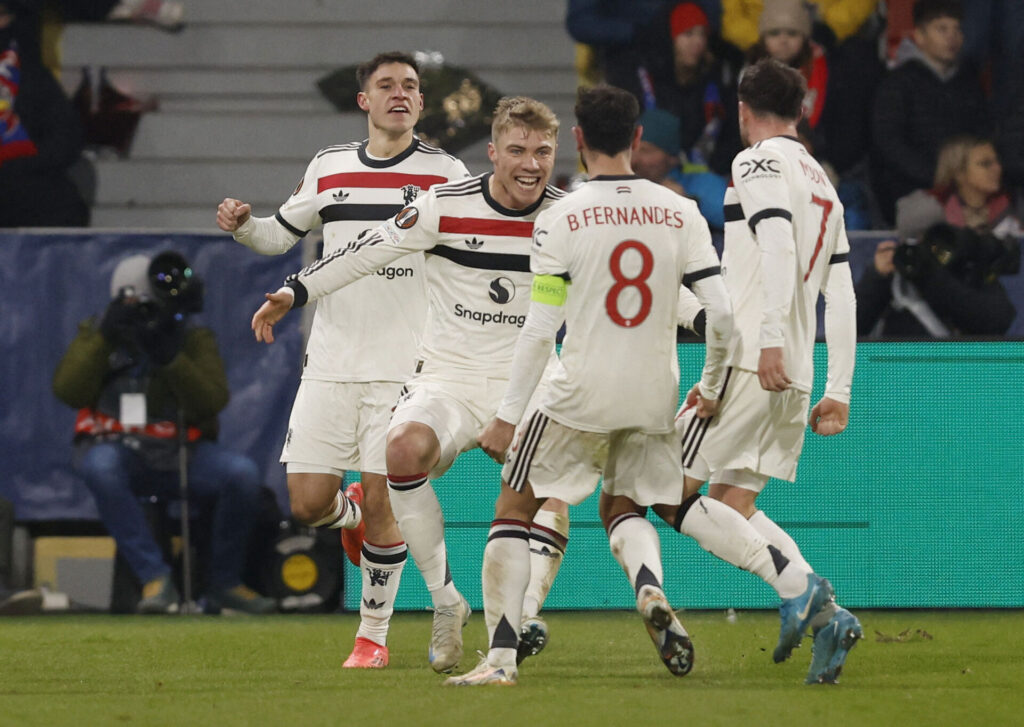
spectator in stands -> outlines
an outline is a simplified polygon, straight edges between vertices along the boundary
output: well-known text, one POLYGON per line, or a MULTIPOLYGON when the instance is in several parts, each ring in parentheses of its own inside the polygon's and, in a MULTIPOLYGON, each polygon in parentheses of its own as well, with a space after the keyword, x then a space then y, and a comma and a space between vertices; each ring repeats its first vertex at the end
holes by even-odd
POLYGON ((179 254, 163 253, 152 259, 143 255, 130 255, 117 265, 110 283, 111 301, 98 325, 93 318, 83 322, 55 372, 53 387, 58 399, 79 410, 75 427, 76 467, 93 495, 102 520, 142 586, 139 613, 166 613, 178 609, 179 595, 169 567, 151 533, 138 498, 142 496, 178 497, 179 418, 187 425, 189 491, 196 501, 212 507, 211 559, 206 600, 207 611, 217 613, 223 608, 263 614, 275 610, 275 604, 240 583, 248 540, 261 497, 261 476, 254 461, 217 443, 218 415, 229 399, 227 380, 213 331, 187 326, 188 316, 202 308, 202 285, 179 254))
POLYGON ((1020 271, 1021 203, 1002 187, 1000 164, 992 141, 972 136, 958 136, 946 141, 941 150, 932 189, 917 191, 901 199, 897 207, 897 225, 902 243, 888 240, 879 244, 872 263, 857 284, 859 334, 946 337, 959 334, 978 335, 1003 335, 1015 319, 1015 309, 998 277, 1020 271))
POLYGON ((662 109, 674 115, 679 126, 679 144, 685 156, 686 171, 690 173, 705 172, 710 168, 719 174, 728 175, 733 157, 742 149, 735 112, 735 93, 736 77, 741 61, 738 55, 727 59, 720 57, 721 42, 712 42, 709 17, 697 3, 682 2, 667 7, 659 22, 662 31, 643 49, 637 63, 616 69, 617 85, 633 93, 643 109, 662 109))
POLYGON ((914 6, 914 40, 902 43, 897 67, 880 83, 874 105, 872 162, 876 195, 885 219, 892 221, 895 200, 916 189, 931 185, 938 150, 945 139, 961 133, 986 134, 990 126, 986 104, 980 83, 973 70, 959 63, 963 37, 960 27, 961 7, 957 0, 918 0, 914 6))
POLYGON ((876 0, 801 2, 797 0, 740 0, 725 3, 722 34, 746 50, 750 63, 769 56, 801 71, 808 87, 803 120, 798 127, 809 150, 828 171, 848 212, 847 229, 870 227, 870 196, 867 178, 866 160, 870 142, 871 105, 883 68, 877 54, 877 37, 882 25, 875 13, 876 0))
POLYGON ((760 34, 758 40, 748 51, 748 62, 753 64, 765 57, 771 57, 800 71, 807 82, 807 93, 804 100, 803 115, 800 124, 801 133, 810 144, 813 153, 818 153, 823 145, 818 128, 826 102, 828 75, 828 64, 823 47, 811 39, 812 19, 805 3, 800 0, 766 0, 758 22, 760 34))
POLYGON ((47 227, 86 226, 89 220, 89 209, 67 172, 80 159, 83 141, 79 120, 59 84, 42 64, 37 47, 30 42, 27 51, 23 50, 22 39, 29 37, 36 19, 19 0, 0 0, 0 227, 47 227))
MULTIPOLYGON (((841 43, 856 33, 873 14, 877 5, 877 0, 812 0, 805 4, 808 11, 814 14, 821 26, 827 29, 837 42, 841 43)), ((760 22, 763 11, 771 4, 771 0, 722 0, 722 35, 723 39, 745 52, 758 42, 762 33, 760 22)))
MULTIPOLYGON (((665 34, 665 13, 679 0, 569 0, 566 21, 567 32, 576 42, 593 49, 600 74, 608 84, 625 88, 634 83, 633 70, 643 63, 648 48, 660 44, 665 34)), ((720 15, 720 3, 715 0, 700 0, 700 4, 715 25, 720 15)))
POLYGON ((680 194, 693 197, 697 201, 701 213, 712 228, 721 230, 724 224, 723 201, 727 185, 726 179, 709 171, 685 173, 679 169, 679 119, 667 111, 660 109, 648 109, 642 113, 639 122, 643 130, 640 144, 632 157, 632 168, 638 176, 663 185, 680 194))

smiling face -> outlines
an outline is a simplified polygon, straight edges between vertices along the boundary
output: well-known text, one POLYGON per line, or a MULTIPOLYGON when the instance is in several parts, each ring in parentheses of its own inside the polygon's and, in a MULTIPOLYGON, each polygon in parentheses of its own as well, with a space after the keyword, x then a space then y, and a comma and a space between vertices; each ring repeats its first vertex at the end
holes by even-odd
POLYGON ((513 125, 497 135, 496 140, 488 145, 488 155, 494 166, 494 173, 490 183, 491 194, 498 203, 510 209, 524 209, 537 202, 550 178, 555 160, 556 141, 551 131, 533 129, 520 125, 513 125))
POLYGON ((393 136, 398 136, 410 132, 416 124, 423 109, 423 96, 420 90, 419 77, 413 68, 403 63, 387 63, 378 67, 366 82, 365 87, 357 96, 357 103, 362 110, 368 113, 371 128, 379 130, 393 136))

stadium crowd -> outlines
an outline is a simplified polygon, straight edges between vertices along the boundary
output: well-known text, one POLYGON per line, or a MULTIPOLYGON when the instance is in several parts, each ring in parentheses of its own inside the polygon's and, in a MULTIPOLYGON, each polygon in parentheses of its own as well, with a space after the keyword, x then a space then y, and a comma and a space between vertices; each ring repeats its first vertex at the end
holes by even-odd
POLYGON ((633 165, 638 174, 696 199, 713 229, 723 227, 722 200, 732 160, 741 149, 734 90, 746 66, 768 56, 799 70, 808 84, 799 131, 803 144, 821 164, 840 195, 847 231, 896 229, 897 238, 880 243, 874 261, 858 274, 860 335, 1004 335, 1017 313, 999 277, 1018 273, 1023 150, 1021 142, 1024 7, 1013 2, 941 0, 813 0, 701 0, 697 2, 568 0, 567 29, 578 44, 577 65, 582 78, 605 81, 633 92, 643 108, 644 141, 633 165))
POLYGON ((1022 67, 1023 8, 1013 2, 941 0, 844 0, 722 0, 625 2, 568 0, 567 29, 578 45, 577 66, 583 78, 599 78, 635 93, 643 110, 672 113, 673 121, 659 120, 659 133, 684 173, 691 175, 694 196, 701 200, 705 183, 698 175, 712 173, 725 182, 731 160, 740 150, 734 91, 744 67, 767 55, 800 70, 809 85, 800 130, 805 145, 824 166, 839 189, 849 230, 893 228, 897 199, 917 190, 933 188, 939 149, 948 139, 965 133, 992 139, 1004 164, 1006 190, 1014 190, 1022 184, 1021 114, 1022 97, 1019 71, 1022 67))

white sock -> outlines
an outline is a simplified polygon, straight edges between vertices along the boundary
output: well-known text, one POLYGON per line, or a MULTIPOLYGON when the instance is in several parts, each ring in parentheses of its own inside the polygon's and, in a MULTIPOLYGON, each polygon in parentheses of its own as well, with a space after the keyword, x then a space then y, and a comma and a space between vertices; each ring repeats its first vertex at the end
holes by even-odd
MULTIPOLYGON (((793 538, 767 516, 763 511, 758 510, 750 517, 748 522, 767 540, 775 547, 779 549, 790 562, 790 567, 794 567, 795 572, 803 574, 814 573, 812 569, 804 558, 793 538)), ((811 621, 811 625, 815 630, 825 625, 837 609, 837 605, 833 597, 811 621)), ((807 586, 806 574, 799 585, 799 593, 803 593, 807 586)), ((794 583, 792 587, 796 588, 798 584, 794 583)))
POLYGON ((644 585, 651 585, 661 589, 663 573, 660 552, 660 542, 654 526, 645 518, 635 513, 625 513, 615 518, 610 524, 608 530, 609 543, 612 553, 625 572, 637 594, 644 585))
POLYGON ((706 496, 695 495, 685 501, 680 509, 675 526, 680 533, 693 537, 702 548, 725 561, 757 575, 776 590, 781 598, 790 598, 800 595, 806 590, 808 571, 801 570, 799 565, 789 561, 779 549, 772 545, 741 515, 727 504, 706 496))
POLYGON ((388 476, 389 497, 392 509, 400 530, 431 595, 435 607, 446 607, 459 603, 459 595, 453 584, 448 566, 444 536, 444 521, 440 505, 426 473, 412 476, 388 476))
POLYGON ((530 580, 523 603, 523 618, 532 618, 538 615, 550 590, 561 565, 568 539, 569 527, 569 518, 563 514, 541 509, 536 514, 530 529, 530 580))
POLYGON ((333 503, 331 513, 311 525, 315 527, 326 527, 330 529, 350 529, 358 526, 362 519, 361 509, 357 504, 351 501, 339 490, 333 503))
POLYGON ((803 557, 795 541, 780 527, 769 518, 763 511, 757 510, 748 520, 751 526, 782 553, 790 562, 798 565, 800 569, 812 572, 814 571, 803 557))
POLYGON ((530 580, 530 530, 525 522, 507 519, 493 520, 485 549, 482 572, 482 584, 489 650, 487 660, 492 666, 515 667, 524 593, 530 580))
POLYGON ((408 550, 404 542, 391 545, 378 546, 364 541, 361 557, 362 587, 360 609, 361 622, 356 635, 370 640, 382 646, 386 646, 390 619, 392 615, 402 573, 407 557, 408 550))

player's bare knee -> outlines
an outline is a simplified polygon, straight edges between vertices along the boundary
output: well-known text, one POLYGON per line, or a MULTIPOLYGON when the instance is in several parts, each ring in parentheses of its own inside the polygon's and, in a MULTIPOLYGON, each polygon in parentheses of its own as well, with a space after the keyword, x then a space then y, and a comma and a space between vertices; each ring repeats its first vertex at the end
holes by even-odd
POLYGON ((567 502, 554 498, 548 498, 543 503, 540 509, 546 510, 552 512, 566 516, 569 514, 569 506, 567 502))
POLYGON ((756 500, 757 494, 747 489, 728 485, 716 484, 709 487, 709 496, 728 505, 748 519, 757 511, 756 500))
POLYGON ((502 481, 500 493, 495 505, 495 518, 513 519, 528 523, 532 521, 540 507, 542 503, 536 499, 528 482, 522 491, 513 490, 506 482, 502 481))
POLYGON ((608 496, 602 492, 599 503, 599 515, 606 530, 617 517, 625 513, 632 512, 642 515, 646 515, 646 508, 638 505, 628 498, 620 496, 608 496))
POLYGON ((294 518, 302 524, 309 525, 316 522, 325 516, 329 507, 332 502, 324 503, 311 497, 299 497, 291 496, 291 513, 294 518))
POLYGON ((402 425, 388 435, 386 454, 388 471, 402 474, 420 472, 430 469, 433 463, 432 459, 436 459, 437 442, 431 430, 422 426, 402 425))
POLYGON ((652 508, 656 515, 669 525, 674 525, 676 516, 679 509, 679 505, 656 504, 652 506, 652 508))
POLYGON ((341 477, 324 473, 288 472, 287 482, 291 513, 296 520, 304 524, 311 524, 323 518, 332 510, 341 482, 341 477))

